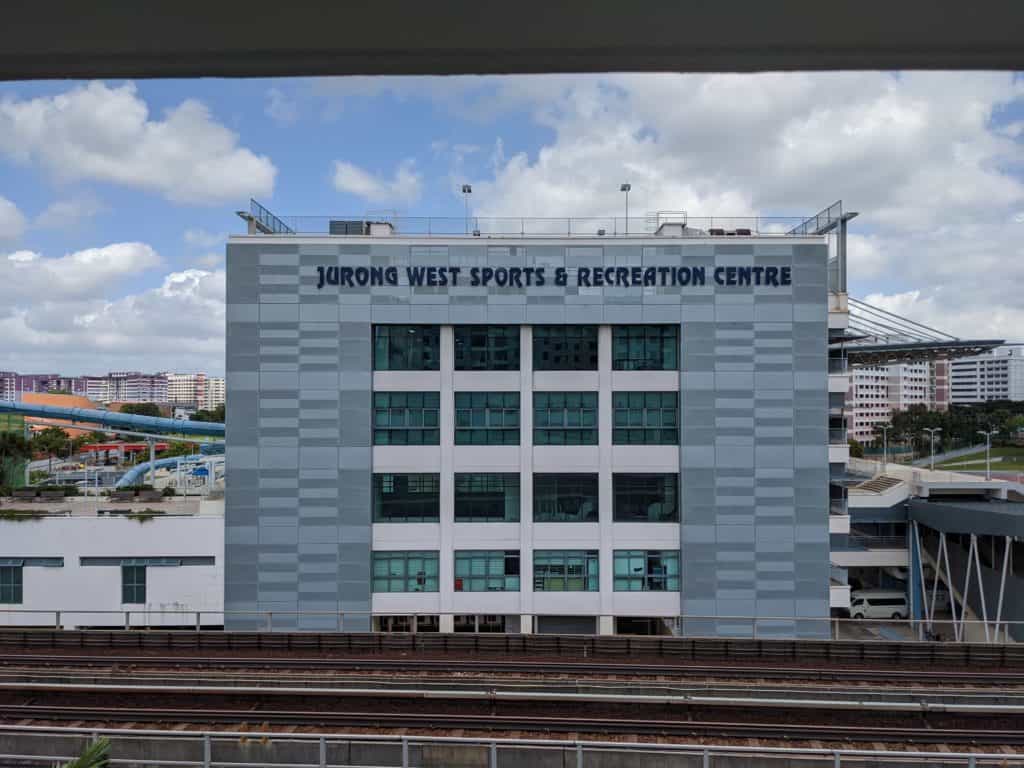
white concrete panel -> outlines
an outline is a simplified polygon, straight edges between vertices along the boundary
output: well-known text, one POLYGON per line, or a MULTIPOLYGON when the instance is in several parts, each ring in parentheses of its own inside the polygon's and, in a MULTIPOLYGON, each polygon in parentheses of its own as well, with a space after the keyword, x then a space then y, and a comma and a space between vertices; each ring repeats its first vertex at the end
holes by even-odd
POLYGON ((598 446, 533 446, 533 471, 538 472, 598 472, 600 468, 600 454, 598 446))
POLYGON ((596 391, 599 387, 599 371, 535 371, 533 375, 533 390, 538 391, 596 391))
POLYGON ((520 371, 453 371, 453 378, 454 391, 520 391, 520 371))
POLYGON ((844 394, 850 389, 850 375, 845 373, 828 374, 828 389, 829 393, 844 394))
POLYGON ((440 546, 441 534, 441 527, 439 523, 374 523, 372 531, 372 546, 374 551, 395 550, 417 550, 421 549, 438 550, 440 546))
POLYGON ((467 523, 456 522, 453 527, 453 544, 455 550, 479 550, 520 549, 520 524, 516 522, 467 523))
POLYGON ((373 376, 373 391, 396 391, 400 392, 417 391, 441 391, 441 371, 374 371, 373 376))
POLYGON ((678 474, 680 465, 679 447, 672 445, 615 445, 611 447, 613 472, 653 473, 658 472, 678 474))
MULTIPOLYGON (((437 446, 398 446, 387 445, 373 447, 373 469, 374 473, 393 472, 409 472, 428 473, 441 471, 441 449, 437 446)), ((442 484, 444 479, 442 474, 442 484)), ((442 434, 444 429, 442 425, 442 434)))
POLYGON ((533 592, 533 599, 534 610, 537 615, 598 615, 601 607, 601 595, 596 592, 533 592))
POLYGON ((419 592, 415 593, 373 593, 371 601, 373 614, 437 614, 441 609, 441 595, 436 592, 430 593, 419 592))
POLYGON ((849 446, 846 442, 842 444, 830 444, 828 447, 829 463, 841 463, 846 464, 849 459, 849 446))
POLYGON ((520 446, 454 446, 454 472, 520 472, 521 453, 520 446))
POLYGON ((615 616, 678 616, 680 611, 680 592, 614 592, 612 603, 615 616))
POLYGON ((833 515, 829 514, 829 534, 848 534, 850 530, 850 515, 833 515))
POLYGON ((509 592, 491 591, 489 592, 456 592, 453 597, 453 610, 458 613, 477 614, 520 614, 520 592, 509 592))
POLYGON ((680 527, 678 523, 637 523, 615 522, 612 526, 612 539, 613 549, 639 549, 652 550, 665 549, 678 551, 680 547, 680 527))
POLYGON ((679 391, 680 375, 678 371, 611 371, 611 384, 613 391, 679 391))
POLYGON ((600 548, 601 540, 601 529, 598 523, 553 522, 533 523, 533 549, 585 549, 594 550, 600 548))
POLYGON ((865 551, 831 551, 830 556, 831 563, 836 566, 848 568, 853 567, 884 567, 888 566, 907 567, 909 560, 908 549, 880 549, 865 551))

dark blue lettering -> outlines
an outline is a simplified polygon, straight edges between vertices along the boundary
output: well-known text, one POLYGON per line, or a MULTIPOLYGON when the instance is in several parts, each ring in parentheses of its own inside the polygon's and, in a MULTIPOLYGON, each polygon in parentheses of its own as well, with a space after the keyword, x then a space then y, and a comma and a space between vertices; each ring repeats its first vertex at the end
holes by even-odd
POLYGON ((725 267, 716 267, 714 271, 714 279, 716 284, 721 285, 725 285, 725 267))
POLYGON ((737 267, 737 273, 738 285, 745 286, 743 285, 749 286, 751 283, 751 267, 737 267))
POLYGON ((791 277, 791 268, 787 266, 780 267, 780 281, 781 285, 785 286, 789 286, 792 284, 791 277))
POLYGON ((693 284, 696 285, 702 286, 706 285, 706 276, 704 267, 693 267, 691 269, 693 284))
POLYGON ((508 269, 504 267, 499 267, 494 270, 494 275, 495 281, 499 287, 503 287, 507 285, 509 280, 508 269))
MULTIPOLYGON (((590 269, 586 267, 579 267, 577 273, 577 282, 578 286, 583 286, 590 287, 590 269)), ((564 268, 556 268, 556 284, 558 283, 557 278, 559 270, 564 272, 564 268)), ((566 283, 560 283, 563 285, 566 283)))
POLYGON ((494 277, 494 269, 490 267, 484 267, 481 271, 481 286, 487 286, 494 277))
POLYGON ((459 267, 448 267, 448 273, 450 277, 452 286, 458 286, 458 278, 461 268, 459 267))
POLYGON ((324 283, 324 266, 317 266, 318 278, 318 283, 317 288, 322 290, 324 283))
POLYGON ((480 285, 480 271, 478 267, 471 267, 470 270, 470 286, 476 286, 480 285))
POLYGON ((765 285, 778 286, 778 268, 776 267, 769 266, 765 268, 765 285))
POLYGON ((614 277, 614 282, 610 281, 610 285, 616 285, 620 287, 627 286, 629 283, 629 276, 630 270, 625 267, 615 268, 614 277))
POLYGON ((752 268, 754 283, 756 285, 762 285, 762 281, 763 277, 764 267, 754 266, 752 268))
MULTIPOLYGON (((534 272, 536 279, 536 286, 545 286, 545 278, 544 267, 534 268, 534 272)), ((566 278, 564 274, 562 277, 563 281, 560 285, 565 285, 565 280, 566 278)))
POLYGON ((649 267, 644 270, 642 285, 647 286, 656 286, 657 269, 653 267, 649 267))
POLYGON ((509 285, 522 288, 523 286, 521 279, 523 269, 513 267, 509 269, 509 285))
POLYGON ((390 267, 386 267, 384 271, 385 280, 388 285, 395 286, 399 285, 398 268, 392 266, 390 267))
POLYGON ((735 266, 730 266, 726 268, 726 284, 730 286, 736 285, 736 275, 737 271, 735 266))
POLYGON ((426 271, 426 267, 407 267, 406 269, 409 283, 412 286, 423 286, 426 271))

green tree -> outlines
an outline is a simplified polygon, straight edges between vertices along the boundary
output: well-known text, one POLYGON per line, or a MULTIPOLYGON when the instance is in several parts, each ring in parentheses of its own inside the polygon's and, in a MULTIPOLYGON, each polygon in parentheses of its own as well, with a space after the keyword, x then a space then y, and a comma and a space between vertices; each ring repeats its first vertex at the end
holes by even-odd
POLYGON ((52 473, 52 460, 54 456, 68 451, 69 440, 64 430, 58 427, 48 427, 33 436, 31 443, 33 451, 46 454, 49 460, 49 469, 52 473))
POLYGON ((182 441, 176 441, 169 444, 168 448, 157 453, 157 458, 166 458, 190 455, 198 453, 198 449, 195 444, 182 441))
POLYGON ((127 403, 121 406, 120 412, 126 414, 158 417, 162 415, 160 410, 156 403, 149 402, 143 403, 127 403))
POLYGON ((65 764, 62 768, 107 768, 109 764, 110 741, 107 738, 103 737, 94 741, 83 750, 79 757, 65 764))
POLYGON ((190 420, 204 422, 221 423, 225 423, 225 405, 221 404, 211 410, 207 410, 201 409, 191 416, 190 420))
POLYGON ((864 449, 862 444, 853 438, 848 438, 849 450, 849 456, 856 458, 864 458, 864 449))
POLYGON ((30 443, 23 434, 16 432, 0 432, 0 462, 20 462, 30 458, 32 450, 30 443))

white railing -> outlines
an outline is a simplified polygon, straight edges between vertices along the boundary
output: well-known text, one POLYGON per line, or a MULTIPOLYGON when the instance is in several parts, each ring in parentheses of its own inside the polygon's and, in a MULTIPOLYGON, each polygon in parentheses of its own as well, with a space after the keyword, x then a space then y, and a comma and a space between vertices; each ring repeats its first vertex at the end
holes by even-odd
POLYGON ((406 768, 423 764, 424 752, 430 751, 434 759, 442 759, 447 749, 459 763, 485 766, 547 764, 551 761, 578 768, 608 764, 617 757, 622 766, 644 757, 660 762, 674 759, 705 768, 747 766, 761 768, 772 763, 817 765, 826 760, 834 767, 862 765, 999 766, 1007 768, 1024 765, 1024 756, 994 752, 915 751, 842 748, 745 746, 558 739, 528 739, 350 734, 310 734, 253 729, 246 731, 190 731, 65 727, 18 725, 0 725, 0 742, 13 745, 39 738, 46 751, 0 753, 0 760, 25 765, 63 763, 77 756, 68 752, 69 741, 84 744, 104 736, 110 740, 114 754, 110 765, 156 765, 186 768, 233 768, 246 765, 286 765, 296 768, 341 768, 330 756, 346 754, 346 768, 383 765, 406 768), (155 757, 162 748, 176 755, 192 753, 195 759, 155 757))

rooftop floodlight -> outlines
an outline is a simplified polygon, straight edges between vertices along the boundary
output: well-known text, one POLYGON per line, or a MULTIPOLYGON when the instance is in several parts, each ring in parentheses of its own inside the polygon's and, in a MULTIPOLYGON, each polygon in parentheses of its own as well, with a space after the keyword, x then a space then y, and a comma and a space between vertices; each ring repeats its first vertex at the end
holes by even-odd
POLYGON ((631 183, 622 183, 620 186, 620 191, 625 193, 625 234, 628 234, 628 222, 629 218, 628 213, 628 196, 631 189, 631 183))
POLYGON ((472 192, 472 188, 470 184, 462 184, 461 190, 464 197, 465 213, 465 232, 469 234, 469 221, 468 202, 469 196, 472 192))

